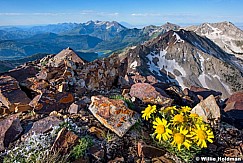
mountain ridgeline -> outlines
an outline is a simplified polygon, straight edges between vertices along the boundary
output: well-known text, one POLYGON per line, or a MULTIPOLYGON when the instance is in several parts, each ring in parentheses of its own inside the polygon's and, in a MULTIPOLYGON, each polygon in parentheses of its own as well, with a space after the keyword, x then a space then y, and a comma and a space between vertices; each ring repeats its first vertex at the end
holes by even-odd
POLYGON ((118 61, 127 60, 126 64, 123 68, 127 78, 134 76, 152 76, 158 81, 177 85, 184 88, 193 86, 206 88, 221 92, 225 99, 232 93, 243 89, 243 71, 242 48, 243 32, 239 29, 229 22, 215 23, 205 23, 201 25, 182 28, 176 24, 167 23, 161 26, 148 26, 141 29, 134 28, 129 29, 116 22, 90 21, 82 24, 72 23, 68 23, 53 25, 33 27, 26 29, 1 27, 0 38, 0 56, 1 64, 3 68, 2 72, 28 61, 41 58, 48 54, 56 54, 67 47, 75 49, 77 55, 87 61, 91 61, 90 64, 94 64, 98 61, 92 61, 100 57, 97 52, 108 55, 114 52, 110 57, 118 56, 118 61), (32 57, 28 57, 36 53, 40 53, 32 57))
POLYGON ((57 53, 68 46, 77 51, 87 51, 91 52, 108 51, 114 51, 122 49, 128 46, 133 46, 148 40, 152 37, 154 37, 171 29, 178 29, 178 26, 168 23, 164 26, 158 27, 154 27, 150 30, 146 27, 142 29, 132 28, 134 29, 129 29, 114 21, 110 22, 106 21, 88 21, 90 22, 77 24, 78 23, 66 23, 53 25, 41 26, 37 26, 29 28, 4 27, 0 27, 0 60, 13 59, 13 58, 17 59, 21 58, 37 53, 57 53))
POLYGON ((183 88, 194 86, 207 88, 222 92, 224 98, 228 97, 233 92, 238 91, 243 89, 243 76, 242 78, 243 71, 242 66, 238 63, 239 59, 232 55, 225 52, 218 46, 206 37, 202 37, 193 32, 182 30, 176 31, 170 31, 135 48, 130 49, 120 55, 124 57, 128 57, 128 62, 130 66, 128 69, 128 74, 140 74, 143 76, 147 76, 152 75, 158 80, 163 82, 172 83, 179 85, 183 88))

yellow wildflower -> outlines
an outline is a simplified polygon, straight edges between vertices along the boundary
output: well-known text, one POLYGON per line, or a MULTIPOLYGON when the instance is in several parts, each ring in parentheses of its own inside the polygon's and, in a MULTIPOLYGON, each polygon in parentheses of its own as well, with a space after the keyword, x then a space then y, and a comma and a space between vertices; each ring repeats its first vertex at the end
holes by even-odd
POLYGON ((190 113, 189 117, 193 120, 191 121, 194 121, 196 123, 201 123, 203 120, 201 116, 200 116, 196 113, 190 113))
POLYGON ((187 113, 191 111, 193 109, 187 106, 182 106, 180 111, 184 113, 187 113))
POLYGON ((177 106, 172 106, 165 108, 163 111, 163 112, 171 114, 175 114, 175 111, 178 111, 176 107, 177 106))
POLYGON ((200 116, 196 113, 191 113, 189 116, 192 118, 198 118, 200 116))
POLYGON ((181 124, 185 122, 185 117, 181 114, 176 114, 171 121, 172 121, 174 125, 177 124, 181 124))
POLYGON ((202 125, 196 124, 196 129, 194 129, 191 133, 193 134, 193 138, 196 142, 197 140, 197 145, 202 148, 206 148, 207 146, 206 141, 210 141, 208 142, 213 143, 214 134, 213 133, 208 127, 203 124, 202 125))
POLYGON ((181 146, 183 145, 189 150, 190 147, 192 142, 189 140, 187 139, 192 136, 188 134, 188 130, 184 129, 183 128, 181 125, 180 129, 181 130, 173 135, 173 140, 171 144, 174 146, 177 146, 178 150, 181 150, 181 146))
POLYGON ((150 117, 151 119, 151 114, 156 112, 156 105, 150 106, 152 105, 148 105, 147 109, 146 107, 145 110, 140 113, 143 113, 142 118, 148 120, 150 117))
POLYGON ((171 136, 170 134, 172 134, 172 131, 167 127, 170 125, 168 125, 166 120, 163 117, 162 120, 158 117, 153 122, 154 126, 152 127, 155 128, 155 132, 153 133, 157 134, 156 139, 158 139, 160 142, 162 137, 164 141, 168 140, 171 136))

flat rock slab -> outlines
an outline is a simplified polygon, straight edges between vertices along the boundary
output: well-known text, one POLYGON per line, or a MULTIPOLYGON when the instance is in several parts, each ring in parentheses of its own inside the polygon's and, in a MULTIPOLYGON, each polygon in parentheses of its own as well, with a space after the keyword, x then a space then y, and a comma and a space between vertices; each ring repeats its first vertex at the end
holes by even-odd
POLYGON ((20 123, 20 121, 17 116, 18 115, 12 115, 1 121, 0 122, 0 151, 4 150, 6 146, 7 147, 13 141, 22 133, 23 129, 20 123))
POLYGON ((44 133, 53 129, 54 126, 58 126, 62 121, 57 118, 58 117, 53 116, 49 116, 45 118, 44 118, 33 123, 33 124, 29 131, 27 131, 27 133, 22 136, 21 139, 24 140, 28 137, 34 134, 37 134, 44 133))
POLYGON ((169 98, 167 94, 161 89, 153 86, 147 83, 137 83, 133 85, 132 86, 130 90, 130 95, 133 97, 139 98, 141 100, 146 103, 157 104, 165 106, 170 106, 173 101, 173 100, 169 98))
POLYGON ((166 151, 162 149, 154 147, 154 146, 147 145, 142 142, 138 142, 138 147, 137 145, 138 151, 139 158, 140 157, 152 158, 164 156, 166 153, 166 151))
POLYGON ((72 132, 67 130, 66 128, 62 128, 59 132, 53 145, 51 149, 54 152, 59 152, 59 153, 64 155, 68 153, 69 153, 73 146, 77 145, 79 138, 77 135, 72 132))
POLYGON ((50 93, 43 93, 42 95, 38 95, 31 101, 30 105, 34 107, 37 113, 44 114, 48 114, 52 112, 53 111, 58 111, 62 109, 68 109, 70 105, 74 102, 74 97, 71 93, 65 92, 60 92, 56 94, 50 93))
POLYGON ((92 113, 103 125, 117 134, 118 136, 123 137, 126 132, 136 123, 138 115, 133 111, 128 108, 123 100, 115 99, 110 99, 106 97, 100 95, 98 96, 92 96, 91 99, 91 103, 89 107, 89 109, 92 113))
POLYGON ((240 92, 236 92, 232 94, 226 102, 226 108, 225 106, 224 110, 229 116, 230 117, 231 117, 234 122, 235 125, 240 128, 243 128, 243 91, 238 91, 240 92))
POLYGON ((20 109, 18 109, 19 107, 26 108, 25 110, 23 109, 25 111, 29 109, 31 109, 32 108, 28 105, 31 100, 30 100, 24 92, 20 89, 19 84, 17 80, 10 76, 1 76, 0 79, 0 100, 3 104, 5 106, 13 112, 13 111, 17 111, 20 109))
POLYGON ((197 113, 200 116, 202 116, 204 122, 205 122, 209 123, 211 119, 212 120, 217 120, 219 119, 221 115, 220 114, 220 109, 217 104, 214 96, 212 95, 210 95, 210 96, 206 98, 206 99, 202 101, 193 108, 191 112, 193 113, 197 113))
POLYGON ((77 114, 79 109, 79 105, 74 103, 72 103, 69 108, 68 110, 69 114, 77 114))
POLYGON ((14 78, 19 82, 21 82, 27 79, 27 78, 34 77, 37 72, 38 72, 36 68, 37 67, 35 67, 32 65, 24 65, 24 66, 8 71, 10 72, 5 73, 5 74, 14 78))
POLYGON ((227 105, 225 109, 223 110, 227 112, 227 111, 234 110, 239 110, 243 111, 243 91, 239 91, 241 92, 237 92, 231 95, 227 101, 226 103, 227 105))

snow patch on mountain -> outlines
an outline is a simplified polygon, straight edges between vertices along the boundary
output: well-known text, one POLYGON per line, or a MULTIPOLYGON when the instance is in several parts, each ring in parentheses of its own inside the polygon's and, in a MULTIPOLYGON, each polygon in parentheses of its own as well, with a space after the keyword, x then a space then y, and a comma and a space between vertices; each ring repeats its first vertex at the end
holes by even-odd
POLYGON ((200 53, 197 53, 199 57, 200 65, 202 73, 202 74, 199 75, 198 79, 203 87, 208 88, 208 86, 206 82, 206 78, 207 78, 211 79, 210 78, 206 73, 205 75, 204 68, 204 63, 205 59, 203 57, 200 53))
MULTIPOLYGON (((224 91, 228 92, 230 95, 231 93, 229 86, 223 83, 219 76, 215 74, 207 74, 205 73, 204 62, 205 60, 201 54, 199 53, 197 53, 199 57, 200 65, 200 66, 202 73, 199 75, 198 79, 203 87, 206 88, 210 88, 210 83, 206 83, 212 81, 212 83, 214 79, 212 78, 216 78, 219 80, 217 81, 221 81, 217 84, 220 84, 221 82, 222 87, 226 90, 224 91)), ((207 61, 208 59, 208 58, 206 59, 207 61)))
POLYGON ((176 36, 176 40, 174 44, 178 42, 179 44, 180 42, 184 43, 184 40, 180 38, 180 36, 178 34, 174 32, 173 36, 176 36))
MULTIPOLYGON (((214 32, 210 33, 212 35, 218 37, 218 35, 222 33, 223 32, 219 29, 214 27, 207 23, 206 25, 210 27, 213 31, 214 32)), ((208 34, 209 34, 209 33, 208 32, 208 34)))
POLYGON ((149 69, 152 73, 156 73, 158 76, 162 76, 161 74, 161 70, 163 70, 168 74, 166 74, 170 82, 174 82, 174 80, 176 80, 183 89, 186 88, 186 87, 183 82, 183 77, 186 77, 186 71, 174 60, 176 59, 171 60, 167 60, 166 57, 167 50, 163 50, 159 52, 161 53, 152 52, 147 55, 147 57, 149 60, 148 64, 149 68, 149 69), (169 78, 169 73, 174 75, 175 77, 175 79, 169 78), (174 71, 177 71, 175 70, 179 71, 180 75, 175 75, 174 71), (157 61, 155 64, 154 60, 158 60, 157 61))
POLYGON ((137 65, 138 67, 138 62, 135 60, 132 64, 131 62, 130 68, 132 69, 136 69, 137 65))

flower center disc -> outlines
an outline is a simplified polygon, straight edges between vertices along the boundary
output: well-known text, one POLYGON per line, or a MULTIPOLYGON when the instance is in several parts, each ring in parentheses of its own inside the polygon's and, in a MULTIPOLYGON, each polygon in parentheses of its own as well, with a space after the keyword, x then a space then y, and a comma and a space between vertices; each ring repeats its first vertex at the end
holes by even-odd
POLYGON ((158 125, 156 128, 157 133, 159 134, 163 134, 165 132, 165 128, 164 125, 158 125))
POLYGON ((175 114, 174 120, 181 123, 184 122, 184 118, 183 115, 177 114, 176 116, 175 114))
POLYGON ((191 113, 190 116, 195 118, 198 117, 198 114, 195 113, 191 113))
POLYGON ((197 134, 199 139, 202 140, 206 140, 207 136, 208 135, 204 132, 206 131, 200 130, 198 130, 197 134))
POLYGON ((174 136, 174 139, 177 144, 182 144, 184 142, 185 138, 185 136, 184 135, 180 133, 176 133, 174 136))

